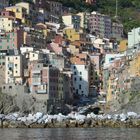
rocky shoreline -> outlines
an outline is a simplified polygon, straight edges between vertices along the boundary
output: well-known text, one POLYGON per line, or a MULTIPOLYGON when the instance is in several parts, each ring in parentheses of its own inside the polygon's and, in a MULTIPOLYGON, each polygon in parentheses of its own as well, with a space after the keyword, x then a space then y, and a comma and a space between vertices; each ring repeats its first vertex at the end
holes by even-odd
POLYGON ((84 128, 103 127, 120 128, 125 128, 140 127, 140 115, 137 114, 133 112, 129 112, 126 114, 116 114, 112 115, 106 114, 100 115, 96 115, 92 113, 85 115, 83 115, 73 112, 65 116, 60 113, 57 115, 46 115, 42 113, 39 112, 35 114, 31 114, 24 116, 19 113, 14 113, 6 115, 0 114, 0 119, 1 123, 0 124, 0 128, 71 128, 75 127, 84 128))

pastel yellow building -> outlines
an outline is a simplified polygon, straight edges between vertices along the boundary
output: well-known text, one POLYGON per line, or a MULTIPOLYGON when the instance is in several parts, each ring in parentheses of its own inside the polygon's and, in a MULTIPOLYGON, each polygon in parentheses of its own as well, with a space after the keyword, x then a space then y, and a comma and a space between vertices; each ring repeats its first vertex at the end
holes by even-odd
POLYGON ((64 31, 65 36, 66 34, 67 39, 70 39, 68 40, 73 41, 80 40, 80 33, 78 32, 76 32, 76 30, 72 28, 65 28, 64 31))
POLYGON ((5 81, 6 85, 8 83, 20 83, 18 84, 22 83, 22 59, 20 55, 15 56, 11 55, 13 56, 6 56, 5 59, 5 81))
POLYGON ((119 48, 119 52, 123 52, 126 51, 128 44, 128 40, 122 40, 121 42, 120 40, 119 48))
POLYGON ((22 7, 26 9, 26 13, 29 14, 30 14, 30 4, 27 2, 19 2, 21 3, 17 3, 16 6, 18 6, 22 7))
POLYGON ((73 15, 70 14, 68 15, 66 15, 62 16, 63 23, 67 26, 70 27, 72 27, 78 30, 80 29, 80 20, 81 20, 79 15, 74 14, 76 15, 72 14, 73 15))
POLYGON ((76 55, 74 54, 79 54, 79 47, 78 47, 74 45, 69 45, 70 53, 76 55))
POLYGON ((0 29, 2 29, 6 31, 7 32, 12 31, 14 27, 14 21, 13 20, 6 17, 0 17, 0 29))
POLYGON ((24 7, 18 6, 10 6, 12 7, 8 7, 4 8, 7 10, 5 11, 11 11, 15 13, 15 16, 16 18, 21 20, 23 24, 24 23, 25 25, 26 19, 25 21, 26 13, 26 9, 24 7))
POLYGON ((21 3, 17 3, 16 6, 20 6, 26 9, 26 13, 28 17, 29 18, 25 18, 27 26, 28 25, 32 25, 33 19, 34 21, 35 11, 33 9, 32 5, 30 3, 26 2, 19 2, 21 3))

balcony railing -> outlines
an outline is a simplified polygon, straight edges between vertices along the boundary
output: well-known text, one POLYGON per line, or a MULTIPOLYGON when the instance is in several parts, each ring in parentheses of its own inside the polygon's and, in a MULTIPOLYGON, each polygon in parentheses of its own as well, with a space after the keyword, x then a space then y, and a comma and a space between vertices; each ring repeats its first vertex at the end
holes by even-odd
POLYGON ((36 93, 41 94, 47 94, 47 90, 45 89, 40 89, 36 91, 38 92, 36 93))
POLYGON ((35 85, 40 85, 41 83, 41 78, 33 78, 32 80, 32 84, 35 85))

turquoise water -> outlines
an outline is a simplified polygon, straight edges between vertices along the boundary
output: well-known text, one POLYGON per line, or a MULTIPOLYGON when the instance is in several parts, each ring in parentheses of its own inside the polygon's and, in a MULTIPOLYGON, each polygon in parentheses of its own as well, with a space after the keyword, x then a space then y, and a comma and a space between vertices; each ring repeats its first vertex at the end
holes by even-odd
POLYGON ((135 128, 129 129, 110 128, 71 128, 52 128, 48 129, 0 129, 0 140, 140 140, 140 129, 133 129, 135 128))

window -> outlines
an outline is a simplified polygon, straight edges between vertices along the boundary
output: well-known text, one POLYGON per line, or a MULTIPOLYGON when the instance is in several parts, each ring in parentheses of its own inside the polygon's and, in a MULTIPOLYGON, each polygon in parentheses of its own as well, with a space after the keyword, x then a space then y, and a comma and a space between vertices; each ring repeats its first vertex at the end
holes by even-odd
POLYGON ((82 78, 80 76, 80 81, 82 81, 82 78))
POLYGON ((16 12, 19 13, 20 12, 19 9, 16 9, 16 12))
POLYGON ((75 81, 78 79, 74 78, 74 82, 75 81))
POLYGON ((12 89, 12 86, 9 86, 9 89, 12 89))
POLYGON ((17 74, 17 71, 16 72, 17 74))
POLYGON ((82 75, 82 72, 80 72, 80 75, 82 75))
POLYGON ((74 69, 77 69, 75 68, 77 67, 73 66, 74 69))
POLYGON ((79 85, 79 89, 81 89, 81 85, 79 85))
POLYGON ((33 54, 32 56, 34 57, 36 55, 33 54))
POLYGON ((17 67, 17 64, 15 64, 15 67, 17 67))
POLYGON ((17 58, 18 57, 14 58, 17 59, 17 58))
POLYGON ((74 75, 76 75, 76 72, 74 72, 74 75))
POLYGON ((55 87, 53 87, 54 92, 55 91, 55 87))

